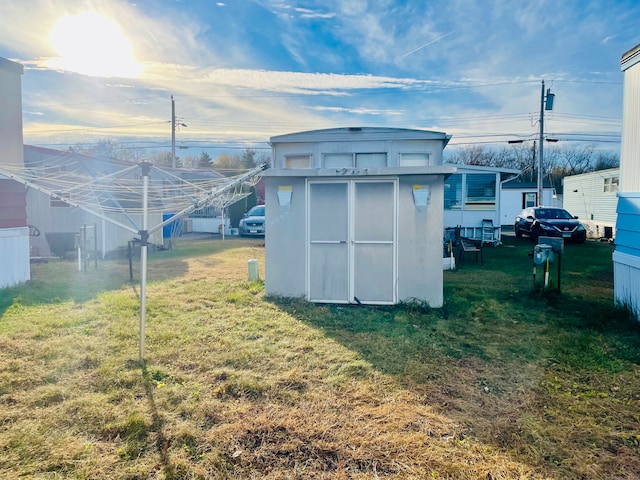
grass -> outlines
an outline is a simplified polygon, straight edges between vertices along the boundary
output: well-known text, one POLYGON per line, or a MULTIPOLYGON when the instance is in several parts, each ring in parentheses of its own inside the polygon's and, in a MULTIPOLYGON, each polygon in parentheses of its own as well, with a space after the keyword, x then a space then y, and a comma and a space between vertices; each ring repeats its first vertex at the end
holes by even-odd
POLYGON ((436 310, 414 302, 392 307, 358 307, 310 304, 298 299, 265 298, 262 282, 247 282, 247 259, 256 258, 264 265, 262 241, 237 239, 180 242, 175 249, 150 255, 145 366, 138 364, 138 286, 129 284, 128 264, 117 260, 101 262, 97 270, 77 273, 74 261, 33 265, 32 280, 26 285, 0 291, 0 478, 47 479, 327 478, 336 479, 516 479, 634 479, 640 477, 640 330, 625 311, 613 308, 611 244, 568 245, 562 259, 562 293, 533 284, 528 240, 506 238, 504 246, 486 249, 484 267, 469 259, 458 272, 445 272, 445 307, 436 310))

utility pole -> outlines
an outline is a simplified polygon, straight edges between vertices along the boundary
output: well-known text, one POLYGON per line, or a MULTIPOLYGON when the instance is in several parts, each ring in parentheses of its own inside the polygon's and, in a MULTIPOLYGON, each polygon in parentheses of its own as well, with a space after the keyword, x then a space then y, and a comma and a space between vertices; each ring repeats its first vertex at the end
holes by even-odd
POLYGON ((175 108, 175 104, 173 95, 171 95, 171 116, 172 138, 172 158, 171 165, 172 163, 172 168, 176 168, 175 145, 175 133, 176 127, 175 108))
POLYGON ((178 126, 187 127, 187 125, 181 121, 176 119, 175 112, 175 103, 173 95, 171 95, 171 117, 172 139, 172 143, 171 164, 172 168, 176 168, 175 142, 176 129, 178 126))
POLYGON ((542 80, 539 123, 540 127, 539 142, 538 169, 538 176, 537 181, 538 193, 537 206, 543 206, 543 174, 544 126, 544 110, 553 110, 553 103, 555 95, 548 88, 545 96, 545 82, 542 80))

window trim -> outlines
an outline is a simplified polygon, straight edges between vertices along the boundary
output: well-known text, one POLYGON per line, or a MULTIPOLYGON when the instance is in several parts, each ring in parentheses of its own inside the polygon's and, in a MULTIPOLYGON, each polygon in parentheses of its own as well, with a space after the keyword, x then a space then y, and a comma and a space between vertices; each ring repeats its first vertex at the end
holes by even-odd
POLYGON ((312 168, 312 161, 313 155, 310 153, 297 153, 295 154, 285 154, 283 158, 283 167, 287 169, 308 169, 312 168), (306 158, 308 162, 308 166, 304 167, 300 166, 289 166, 288 162, 291 159, 302 159, 306 158))
POLYGON ((410 167, 431 166, 431 160, 432 152, 399 152, 398 157, 398 165, 401 167, 410 167), (425 159, 426 163, 422 164, 418 164, 414 163, 409 165, 403 164, 403 156, 415 156, 422 155, 426 157, 425 159))

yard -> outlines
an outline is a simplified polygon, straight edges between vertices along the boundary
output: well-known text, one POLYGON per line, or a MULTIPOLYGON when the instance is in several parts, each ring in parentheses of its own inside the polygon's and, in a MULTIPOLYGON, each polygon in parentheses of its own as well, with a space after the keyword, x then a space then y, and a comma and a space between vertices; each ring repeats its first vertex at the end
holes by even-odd
POLYGON ((103 261, 95 271, 78 272, 76 262, 60 261, 34 265, 30 284, 0 291, 0 478, 47 479, 295 479, 317 478, 338 479, 636 479, 640 477, 640 330, 624 311, 612 308, 612 244, 592 242, 567 246, 562 259, 562 292, 533 288, 529 240, 505 237, 503 246, 484 250, 484 266, 470 257, 457 272, 445 272, 445 307, 434 310, 415 304, 376 308, 308 304, 304 301, 265 298, 262 282, 247 282, 247 259, 256 258, 264 266, 263 240, 243 239, 181 241, 174 250, 150 254, 145 366, 138 363, 139 287, 130 285, 127 261, 103 261))

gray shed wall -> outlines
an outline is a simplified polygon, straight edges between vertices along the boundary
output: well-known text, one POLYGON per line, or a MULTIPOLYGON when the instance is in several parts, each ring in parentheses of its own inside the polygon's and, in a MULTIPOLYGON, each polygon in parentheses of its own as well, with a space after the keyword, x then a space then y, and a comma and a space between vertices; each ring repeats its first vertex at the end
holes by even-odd
MULTIPOLYGON (((443 302, 442 240, 443 224, 443 175, 408 175, 399 177, 398 201, 397 276, 397 297, 399 301, 425 301, 432 307, 441 307, 443 302), (413 196, 414 185, 428 186, 430 193, 430 202, 426 208, 416 208, 413 196)), ((265 287, 267 295, 291 297, 307 297, 306 249, 307 197, 305 177, 265 177, 266 228, 265 287), (292 187, 291 205, 283 208, 278 202, 277 193, 280 186, 292 187)))
POLYGON ((444 177, 439 175, 431 176, 401 176, 399 187, 398 240, 398 300, 403 301, 419 300, 425 301, 432 307, 441 307, 443 303, 442 239, 443 231, 443 187, 444 177), (423 211, 416 208, 413 201, 413 188, 414 184, 427 185, 430 190, 430 203, 423 211))
POLYGON ((291 177, 265 177, 266 226, 265 247, 265 290, 268 295, 295 297, 304 297, 306 293, 306 238, 305 234, 306 224, 306 182, 304 177, 295 178, 291 177), (292 186, 292 192, 291 203, 289 207, 281 207, 278 202, 277 194, 279 186, 292 186))

